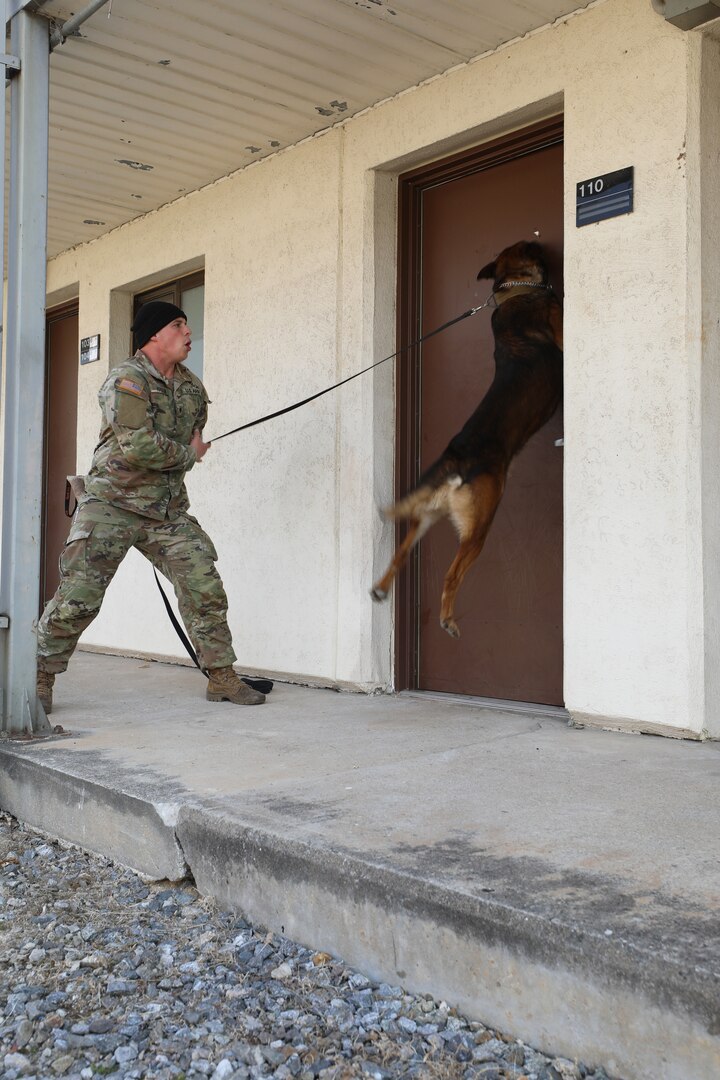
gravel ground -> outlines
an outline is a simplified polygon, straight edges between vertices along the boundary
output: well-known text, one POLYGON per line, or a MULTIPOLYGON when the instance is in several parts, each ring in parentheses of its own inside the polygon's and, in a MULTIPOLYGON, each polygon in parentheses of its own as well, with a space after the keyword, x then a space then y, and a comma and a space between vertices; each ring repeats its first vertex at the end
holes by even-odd
POLYGON ((278 1078, 282 1080, 419 1077, 435 1080, 608 1080, 605 1071, 563 1059, 544 1056, 512 1036, 464 1019, 447 1003, 405 993, 401 987, 375 983, 324 953, 314 952, 221 910, 200 896, 191 882, 148 884, 129 870, 31 833, 0 812, 0 1077, 88 1079, 110 1075, 128 1078, 278 1078))

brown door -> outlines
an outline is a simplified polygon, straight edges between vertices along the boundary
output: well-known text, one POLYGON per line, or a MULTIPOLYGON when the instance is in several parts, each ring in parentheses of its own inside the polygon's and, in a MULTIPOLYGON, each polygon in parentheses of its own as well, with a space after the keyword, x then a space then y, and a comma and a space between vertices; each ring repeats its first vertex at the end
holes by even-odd
POLYGON ((43 489, 43 520, 41 562, 41 598, 43 605, 53 596, 59 581, 58 560, 70 526, 70 520, 66 517, 64 507, 65 477, 76 472, 76 441, 79 350, 77 306, 49 313, 46 328, 46 380, 45 447, 43 489))
MULTIPOLYGON (((458 546, 450 523, 441 521, 421 542, 410 586, 415 618, 406 619, 404 632, 415 636, 415 649, 404 647, 405 655, 415 655, 407 683, 421 689, 548 704, 562 704, 562 447, 555 444, 563 434, 561 409, 530 441, 512 465, 506 491, 480 558, 469 572, 458 594, 456 613, 461 632, 460 640, 451 639, 439 626, 439 607, 443 578, 458 546)), ((563 184, 562 143, 547 144, 546 132, 539 148, 524 146, 519 156, 510 153, 489 168, 480 160, 479 167, 447 182, 437 182, 439 165, 433 166, 433 181, 417 193, 419 236, 415 243, 417 321, 425 334, 457 314, 486 300, 491 290, 491 281, 476 281, 477 271, 509 244, 537 236, 549 255, 552 285, 562 296, 563 184)), ((434 461, 486 392, 494 374, 493 345, 489 311, 483 311, 428 341, 417 359, 415 401, 409 403, 417 418, 416 453, 417 475, 434 461)))

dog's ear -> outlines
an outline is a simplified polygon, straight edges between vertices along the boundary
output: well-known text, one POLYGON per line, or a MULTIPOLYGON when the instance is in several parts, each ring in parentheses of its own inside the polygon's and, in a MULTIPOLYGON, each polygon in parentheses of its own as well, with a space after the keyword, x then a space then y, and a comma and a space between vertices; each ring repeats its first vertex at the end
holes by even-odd
POLYGON ((479 280, 485 278, 495 278, 496 270, 496 261, 489 263, 478 272, 477 279, 479 280))

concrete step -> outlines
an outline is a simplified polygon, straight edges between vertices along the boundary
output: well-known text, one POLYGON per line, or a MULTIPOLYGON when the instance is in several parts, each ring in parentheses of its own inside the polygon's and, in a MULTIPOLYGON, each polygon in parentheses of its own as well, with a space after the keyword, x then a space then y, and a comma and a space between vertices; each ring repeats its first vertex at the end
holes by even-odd
POLYGON ((514 1034, 547 1052, 580 1058, 631 1080, 716 1080, 720 1073, 720 854, 716 789, 720 765, 719 746, 572 729, 555 717, 497 711, 412 697, 364 697, 279 685, 261 709, 206 704, 196 674, 183 668, 84 654, 59 682, 54 720, 72 731, 69 736, 36 743, 0 742, 0 806, 29 824, 161 879, 191 874, 202 892, 278 932, 342 957, 366 974, 447 1000, 471 1017, 514 1034), (107 685, 119 688, 108 705, 107 685))

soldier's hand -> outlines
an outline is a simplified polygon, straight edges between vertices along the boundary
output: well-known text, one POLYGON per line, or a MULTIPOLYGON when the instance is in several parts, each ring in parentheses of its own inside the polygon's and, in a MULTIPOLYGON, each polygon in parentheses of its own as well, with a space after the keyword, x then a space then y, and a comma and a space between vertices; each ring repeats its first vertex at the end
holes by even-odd
POLYGON ((195 451, 198 462, 201 461, 212 443, 208 442, 204 442, 200 431, 197 428, 194 432, 190 445, 195 451))

